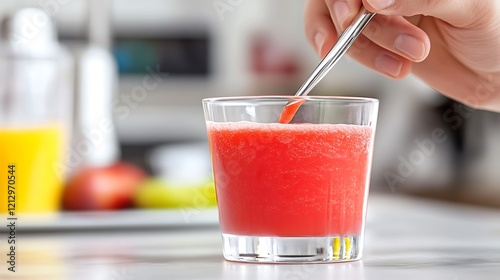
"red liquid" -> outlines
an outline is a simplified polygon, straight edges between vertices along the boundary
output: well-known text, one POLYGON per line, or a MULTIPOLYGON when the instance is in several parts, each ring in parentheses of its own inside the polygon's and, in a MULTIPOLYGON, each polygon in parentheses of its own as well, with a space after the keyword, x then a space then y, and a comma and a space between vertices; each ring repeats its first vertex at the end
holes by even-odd
POLYGON ((261 124, 245 122, 235 123, 219 123, 207 122, 219 210, 222 233, 241 235, 264 236, 312 236, 357 235, 361 233, 364 216, 364 203, 368 180, 372 131, 369 127, 348 125, 314 124, 261 124))
POLYGON ((281 114, 278 121, 279 123, 286 124, 290 123, 293 118, 300 107, 306 100, 307 99, 295 99, 297 100, 292 100, 286 105, 281 114))

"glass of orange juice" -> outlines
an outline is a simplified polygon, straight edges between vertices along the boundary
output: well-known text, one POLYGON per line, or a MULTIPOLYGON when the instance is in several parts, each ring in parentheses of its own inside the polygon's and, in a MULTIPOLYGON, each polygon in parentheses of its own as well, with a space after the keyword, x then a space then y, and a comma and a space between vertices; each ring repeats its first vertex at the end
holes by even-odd
MULTIPOLYGON (((67 142, 72 109, 72 94, 68 70, 70 66, 68 58, 57 43, 52 29, 47 24, 46 29, 41 28, 30 37, 24 37, 25 41, 9 41, 0 46, 0 214, 34 213, 51 212, 59 209, 63 184, 64 172, 62 165, 64 147, 67 142)), ((15 29, 17 21, 24 21, 28 17, 45 16, 48 23, 50 19, 45 15, 30 11, 15 16, 10 26, 15 29)), ((15 30, 11 30, 11 39, 22 34, 15 34, 15 30)))

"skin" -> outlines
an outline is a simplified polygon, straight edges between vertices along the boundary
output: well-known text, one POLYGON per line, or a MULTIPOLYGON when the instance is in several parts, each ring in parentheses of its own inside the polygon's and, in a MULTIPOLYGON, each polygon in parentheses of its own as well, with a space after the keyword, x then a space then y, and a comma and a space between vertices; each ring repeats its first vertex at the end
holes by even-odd
POLYGON ((324 57, 336 41, 340 30, 344 30, 356 15, 362 4, 368 10, 378 13, 349 51, 349 55, 365 66, 391 78, 401 79, 412 73, 441 93, 473 108, 500 112, 500 1, 495 0, 306 0, 305 27, 308 40, 320 56, 324 57))

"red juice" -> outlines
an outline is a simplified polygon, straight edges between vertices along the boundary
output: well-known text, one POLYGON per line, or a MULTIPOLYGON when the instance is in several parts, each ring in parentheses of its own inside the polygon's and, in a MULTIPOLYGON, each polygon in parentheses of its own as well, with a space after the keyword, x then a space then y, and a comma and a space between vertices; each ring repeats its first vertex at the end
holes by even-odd
POLYGON ((257 236, 301 237, 314 236, 349 236, 361 234, 364 215, 364 203, 368 188, 368 179, 371 156, 373 129, 365 126, 330 124, 270 124, 245 122, 231 123, 207 122, 208 135, 212 158, 222 232, 226 234, 257 236))
POLYGON ((279 118, 278 123, 286 124, 290 123, 293 118, 302 104, 305 103, 306 99, 295 99, 297 100, 293 100, 289 101, 283 110, 279 118))

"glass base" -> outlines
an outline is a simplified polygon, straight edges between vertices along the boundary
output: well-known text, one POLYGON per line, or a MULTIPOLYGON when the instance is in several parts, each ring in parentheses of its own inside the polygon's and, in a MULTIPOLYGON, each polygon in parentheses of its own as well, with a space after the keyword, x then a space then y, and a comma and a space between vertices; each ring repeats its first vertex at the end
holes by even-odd
POLYGON ((353 261, 361 259, 362 246, 360 236, 335 236, 313 237, 274 237, 246 236, 226 234, 222 234, 223 244, 223 253, 225 258, 230 261, 251 262, 274 263, 335 262, 353 261))

